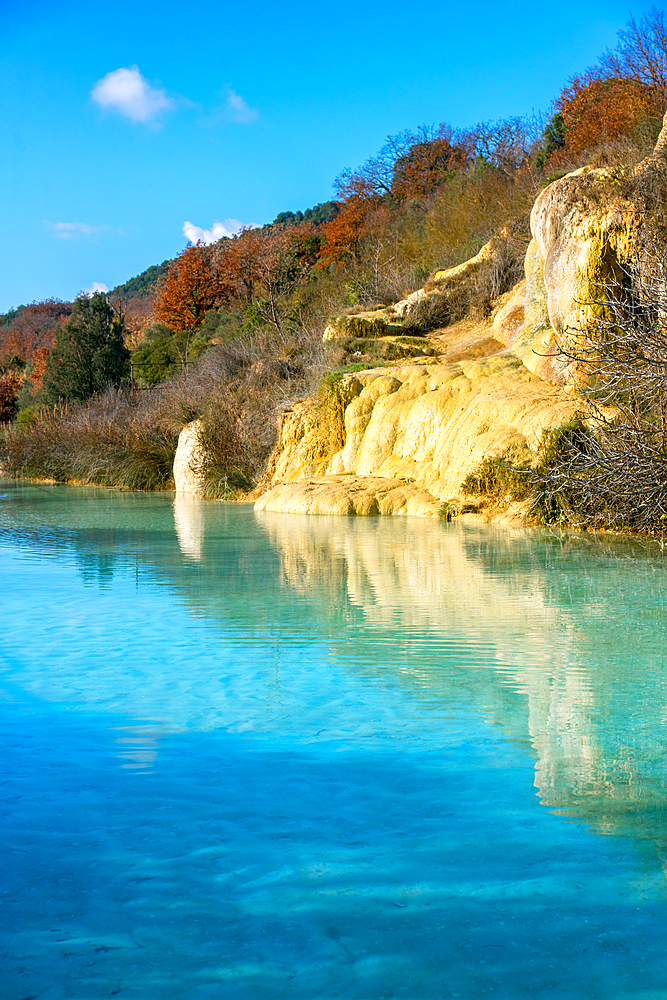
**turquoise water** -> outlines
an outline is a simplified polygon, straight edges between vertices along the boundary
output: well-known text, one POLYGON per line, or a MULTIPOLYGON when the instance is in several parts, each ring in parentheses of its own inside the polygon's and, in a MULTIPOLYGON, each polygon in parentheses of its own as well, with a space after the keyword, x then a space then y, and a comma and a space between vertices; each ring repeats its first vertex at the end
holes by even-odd
POLYGON ((667 1000, 667 556, 621 540, 444 524, 416 519, 350 519, 254 513, 251 506, 200 502, 180 497, 2 482, 0 486, 0 720, 4 761, 0 781, 0 995, 3 1000, 62 1000, 107 997, 188 1000, 478 997, 667 1000))

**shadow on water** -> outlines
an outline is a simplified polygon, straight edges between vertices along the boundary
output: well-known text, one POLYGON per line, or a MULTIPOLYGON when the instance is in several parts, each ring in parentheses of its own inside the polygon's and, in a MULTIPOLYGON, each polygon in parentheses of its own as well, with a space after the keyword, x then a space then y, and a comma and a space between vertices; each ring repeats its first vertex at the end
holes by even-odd
POLYGON ((629 540, 444 524, 427 521, 284 516, 181 497, 2 483, 0 532, 18 579, 72 588, 56 619, 46 623, 48 593, 19 627, 11 593, 5 601, 5 728, 10 780, 4 821, 11 862, 4 880, 11 974, 9 1000, 125 995, 155 998, 350 997, 365 1000, 454 996, 647 998, 667 995, 664 946, 667 752, 665 673, 667 578, 661 556, 629 540))

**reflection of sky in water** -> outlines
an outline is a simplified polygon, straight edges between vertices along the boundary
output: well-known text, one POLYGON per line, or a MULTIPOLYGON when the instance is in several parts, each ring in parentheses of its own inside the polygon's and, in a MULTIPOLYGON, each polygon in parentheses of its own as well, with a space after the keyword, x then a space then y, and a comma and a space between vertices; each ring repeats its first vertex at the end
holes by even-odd
POLYGON ((0 490, 0 571, 4 584, 0 641, 2 721, 7 753, 5 932, 11 957, 9 999, 121 995, 155 997, 407 997, 472 996, 645 997, 667 995, 664 946, 665 756, 665 582, 663 561, 624 541, 447 525, 414 519, 357 519, 254 514, 251 507, 206 503, 182 497, 6 484, 0 490))

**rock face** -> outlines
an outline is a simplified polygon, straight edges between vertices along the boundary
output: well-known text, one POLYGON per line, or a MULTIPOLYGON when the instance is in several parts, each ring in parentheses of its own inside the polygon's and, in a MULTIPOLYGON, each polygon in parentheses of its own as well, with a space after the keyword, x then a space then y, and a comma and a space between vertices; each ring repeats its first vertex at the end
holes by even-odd
POLYGON ((393 333, 403 332, 401 327, 390 325, 388 314, 386 310, 377 310, 373 312, 362 312, 349 316, 343 315, 332 318, 324 330, 323 339, 328 340, 351 337, 377 339, 393 333))
POLYGON ((559 355, 558 338, 550 320, 547 291, 544 279, 544 260, 536 240, 534 238, 529 245, 525 261, 526 278, 515 287, 508 300, 494 317, 493 326, 494 335, 517 357, 528 370, 547 382, 557 385, 565 385, 570 375, 570 364, 559 355))
POLYGON ((201 420, 196 420, 187 424, 180 432, 173 468, 173 473, 176 492, 189 494, 196 497, 203 497, 202 469, 204 453, 201 443, 201 436, 203 425, 201 420))
POLYGON ((554 181, 538 195, 531 214, 531 228, 541 260, 540 269, 545 290, 549 321, 557 342, 567 348, 576 345, 580 332, 593 317, 600 315, 605 303, 614 293, 614 284, 627 284, 638 256, 644 255, 646 246, 650 254, 664 255, 664 232, 660 235, 654 224, 662 213, 667 182, 667 164, 665 157, 667 138, 667 116, 653 154, 632 170, 582 168, 554 181))
MULTIPOLYGON (((535 463, 544 433, 580 415, 581 407, 573 393, 574 365, 560 350, 573 346, 588 319, 600 311, 611 282, 620 277, 642 239, 647 213, 637 211, 636 194, 643 180, 648 191, 667 188, 667 119, 653 155, 632 171, 583 168, 554 181, 539 194, 531 214, 532 239, 525 257, 525 279, 499 301, 489 322, 455 324, 429 335, 429 356, 345 376, 339 388, 344 412, 345 446, 326 448, 315 400, 304 400, 284 414, 267 492, 257 501, 257 509, 329 513, 402 513, 435 516, 443 501, 460 500, 462 482, 484 459, 502 456, 521 463, 535 463)), ((386 339, 418 324, 419 317, 444 306, 474 292, 486 269, 493 267, 498 248, 492 239, 474 258, 454 268, 436 272, 426 286, 392 306, 331 320, 324 339, 357 336, 386 339)), ((197 493, 198 437, 189 424, 179 441, 177 489, 197 493)))
POLYGON ((443 502, 461 497, 461 482, 485 457, 507 456, 516 461, 534 461, 544 432, 573 419, 580 406, 570 393, 532 374, 516 357, 508 352, 489 358, 451 364, 426 364, 369 370, 347 376, 345 389, 350 399, 345 409, 346 445, 315 469, 309 458, 314 412, 305 404, 294 408, 284 421, 277 450, 273 487, 255 504, 260 509, 285 510, 317 513, 409 513, 433 517, 443 502), (390 503, 381 502, 379 492, 374 506, 367 496, 382 487, 382 495, 406 483, 420 491, 394 509, 390 503))
POLYGON ((296 513, 376 515, 387 514, 438 517, 442 504, 433 495, 403 480, 380 477, 337 476, 333 475, 304 481, 294 484, 284 484, 273 487, 256 502, 255 509, 260 510, 296 513))
POLYGON ((543 280, 547 293, 547 304, 550 323, 560 341, 566 343, 584 325, 605 293, 604 286, 620 276, 623 263, 629 259, 631 252, 633 220, 632 206, 619 190, 612 172, 603 169, 589 170, 584 169, 565 176, 549 185, 537 198, 531 214, 531 227, 542 261, 543 280))

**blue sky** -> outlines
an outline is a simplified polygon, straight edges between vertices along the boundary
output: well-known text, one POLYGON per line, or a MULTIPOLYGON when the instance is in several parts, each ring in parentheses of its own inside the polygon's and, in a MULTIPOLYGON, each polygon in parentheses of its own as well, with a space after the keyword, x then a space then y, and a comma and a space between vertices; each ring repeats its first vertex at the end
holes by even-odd
MULTIPOLYGON (((561 0, 559 4, 497 3, 354 2, 270 4, 111 0, 99 7, 77 0, 0 0, 2 105, 0 310, 51 296, 68 299, 97 282, 110 287, 177 253, 185 244, 184 223, 210 231, 215 221, 230 230, 233 219, 246 224, 270 222, 280 211, 302 209, 332 198, 332 180, 344 167, 354 167, 379 148, 387 135, 409 128, 444 121, 459 125, 546 109, 569 76, 588 67, 615 38, 631 13, 626 3, 561 0)), ((630 10, 638 18, 652 5, 635 2, 630 10)))

